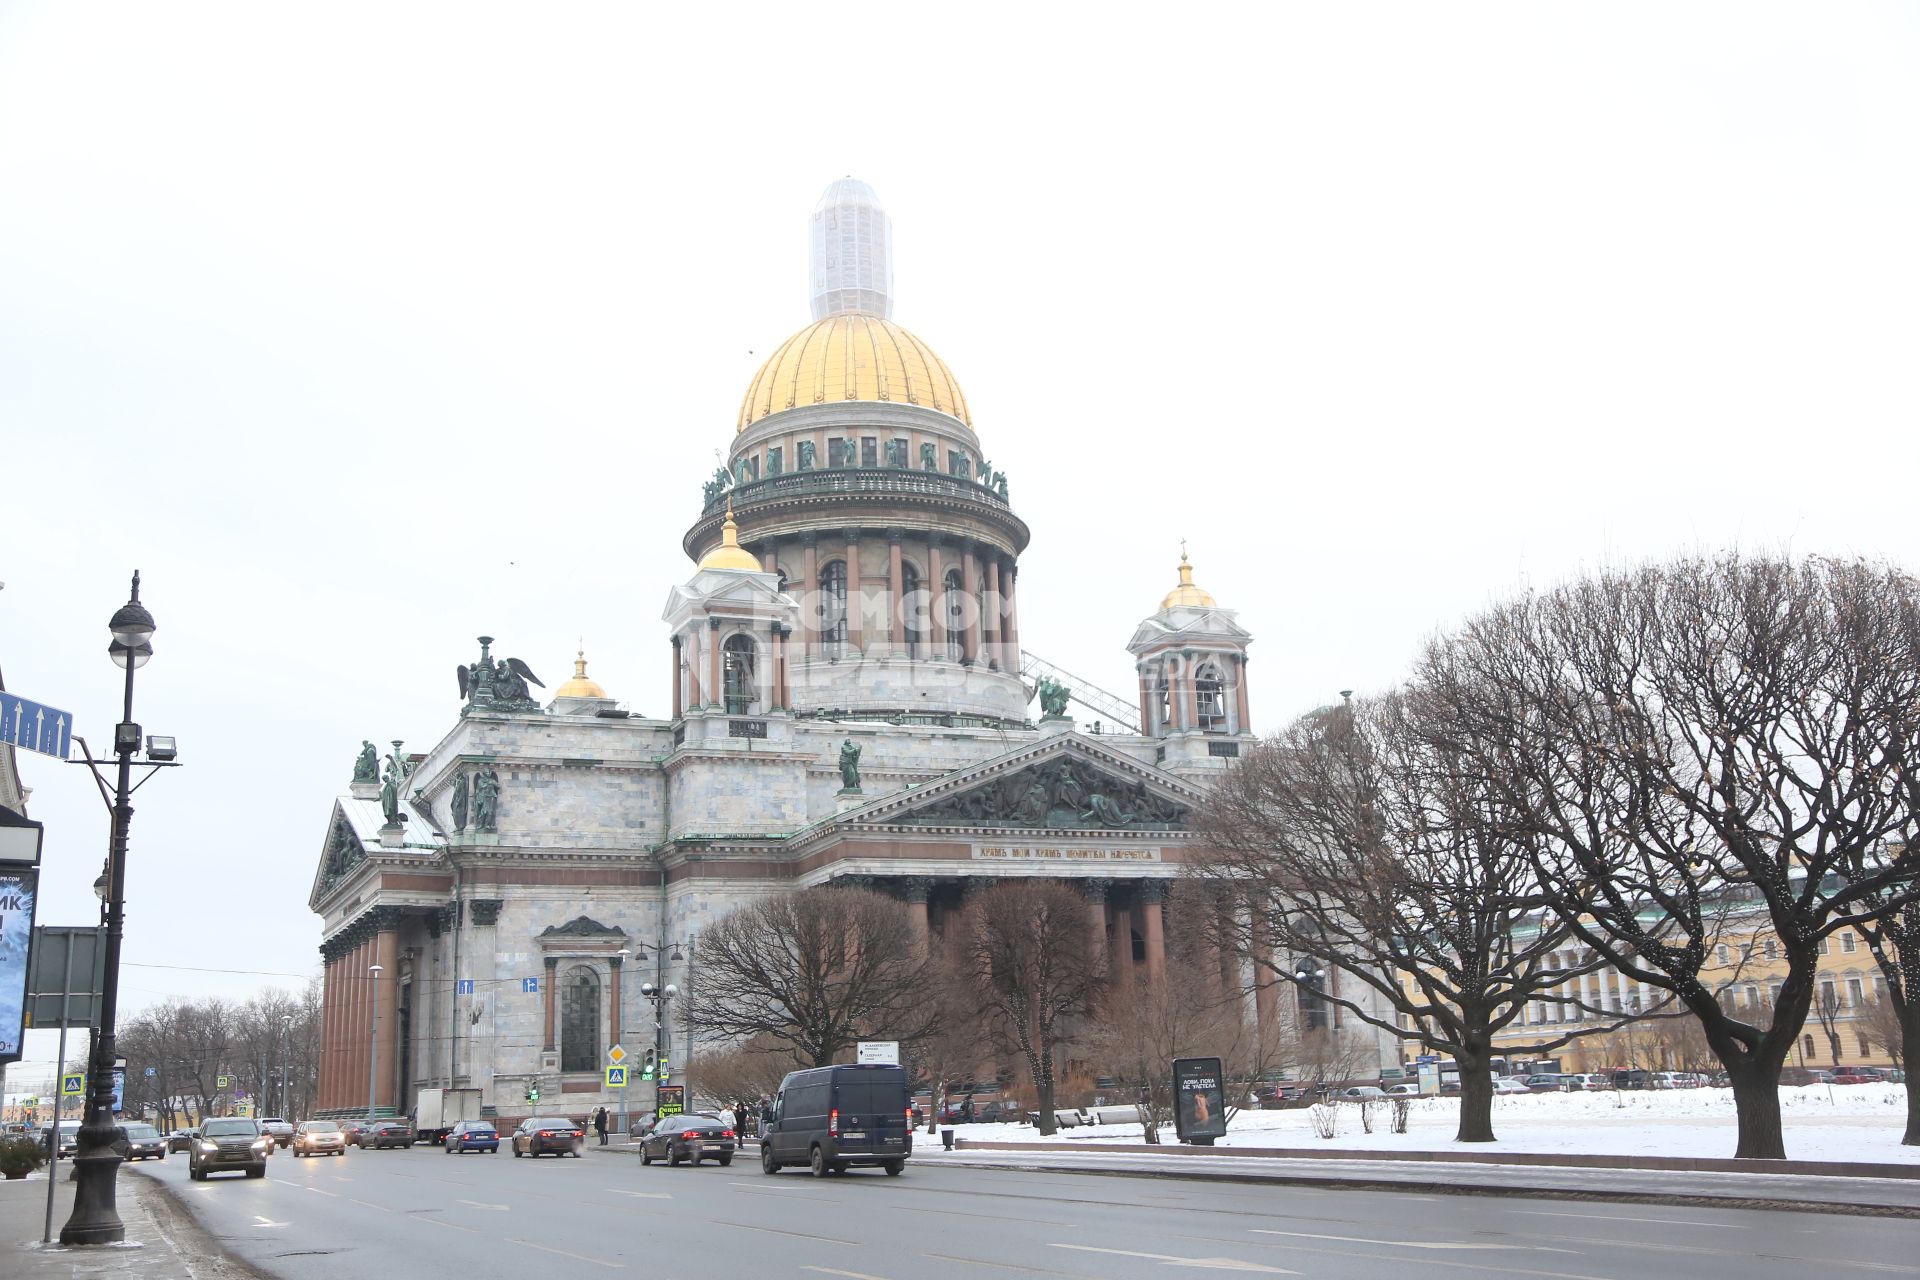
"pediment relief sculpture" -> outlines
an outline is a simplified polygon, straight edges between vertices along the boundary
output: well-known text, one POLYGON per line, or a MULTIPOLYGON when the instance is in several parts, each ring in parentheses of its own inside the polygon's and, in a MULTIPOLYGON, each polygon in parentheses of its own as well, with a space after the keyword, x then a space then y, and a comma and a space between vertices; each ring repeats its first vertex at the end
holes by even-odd
POLYGON ((1163 830, 1186 827, 1191 812, 1187 805, 1156 795, 1140 783, 1115 777, 1077 759, 1058 759, 1016 771, 916 809, 894 820, 905 824, 1068 829, 1163 830))

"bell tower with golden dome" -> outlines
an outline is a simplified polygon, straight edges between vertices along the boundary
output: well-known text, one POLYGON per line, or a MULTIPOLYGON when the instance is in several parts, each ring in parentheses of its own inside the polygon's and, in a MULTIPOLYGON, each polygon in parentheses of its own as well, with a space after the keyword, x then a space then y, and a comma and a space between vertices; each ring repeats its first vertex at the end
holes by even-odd
POLYGON ((849 177, 830 185, 811 216, 811 322, 776 348, 747 386, 726 468, 708 485, 704 509, 682 544, 697 563, 730 544, 754 560, 798 606, 798 620, 784 659, 792 711, 995 728, 1025 722, 1027 695, 1020 678, 1016 561, 1029 542, 1029 529, 1011 509, 1005 475, 989 462, 957 379, 927 343, 892 320, 891 225, 871 186, 849 177))
POLYGON ((1139 624, 1127 648, 1135 657, 1139 683, 1141 730, 1144 736, 1161 740, 1161 764, 1170 772, 1185 776, 1218 772, 1241 754, 1241 739, 1252 737, 1246 675, 1247 651, 1253 638, 1237 621, 1235 612, 1218 606, 1214 596, 1194 581, 1194 571, 1183 542, 1176 585, 1162 599, 1159 610, 1139 624))

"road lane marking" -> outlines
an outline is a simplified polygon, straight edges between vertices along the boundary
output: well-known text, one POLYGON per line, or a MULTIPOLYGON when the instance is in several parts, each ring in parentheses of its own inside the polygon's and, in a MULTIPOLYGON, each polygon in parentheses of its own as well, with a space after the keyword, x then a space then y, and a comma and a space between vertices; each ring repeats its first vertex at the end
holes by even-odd
POLYGON ((460 1199, 455 1202, 486 1210, 504 1212, 509 1211, 510 1206, 503 1204, 496 1204, 460 1199))
POLYGON ((852 1247, 858 1247, 860 1242, 775 1228, 754 1224, 725 1222, 720 1220, 709 1220, 713 1225, 728 1226, 784 1236, 837 1244, 852 1247))
MULTIPOLYGON (((607 1192, 637 1198, 670 1200, 674 1198, 671 1193, 649 1192, 644 1192, 618 1188, 606 1188, 607 1192)), ((501 1208, 506 1208, 506 1206, 495 1206, 501 1208)))
POLYGON ((953 1261, 971 1265, 989 1267, 1041 1275, 1077 1277, 1083 1273, 1065 1272, 1019 1264, 966 1257, 958 1255, 949 1255, 929 1253, 923 1256, 931 1259, 953 1261))
POLYGON ((612 1269, 624 1269, 624 1264, 573 1252, 519 1238, 508 1238, 508 1242, 519 1244, 524 1246, 612 1269))
POLYGON ((1182 1258, 1177 1256, 1104 1247, 1050 1242, 1049 1247, 1106 1255, 1130 1257, 1158 1261, 1165 1265, 1187 1268, 1254 1272, 1268 1274, 1301 1275, 1298 1271, 1230 1258, 1182 1258))
MULTIPOLYGON (((1469 1262, 1427 1258, 1420 1264, 1428 1268, 1445 1268, 1471 1272, 1477 1275, 1508 1275, 1526 1277, 1536 1280, 1616 1280, 1618 1278, 1524 1268, 1499 1266, 1484 1260, 1469 1262)), ((1286 1250, 1290 1252, 1323 1255, 1346 1262, 1358 1259, 1382 1261, 1397 1266, 1405 1266, 1407 1261, 1404 1257, 1347 1250, 1337 1250, 1294 1244, 1257 1242, 1266 1243, 1268 1247, 1286 1250)))
POLYGON ((417 1221, 429 1223, 458 1230, 472 1234, 482 1234, 478 1230, 457 1224, 434 1217, 422 1215, 408 1215, 417 1221))
POLYGON ((334 1198, 339 1198, 339 1193, 334 1192, 311 1186, 308 1186, 303 1189, 311 1192, 334 1198))
POLYGON ((1456 1242, 1417 1242, 1274 1230, 1253 1228, 1254 1233, 1344 1243, 1356 1243, 1389 1247, 1443 1250, 1510 1250, 1531 1251, 1532 1246, 1492 1243, 1456 1242))
POLYGON ((894 1212, 915 1212, 933 1215, 943 1218, 958 1216, 999 1222, 1004 1221, 1014 1221, 1060 1227, 1074 1227, 1082 1224, 1024 1217, 1016 1215, 986 1214, 974 1213, 949 1209, 927 1208, 913 1206, 897 1205, 890 1208, 894 1212))
POLYGON ((884 1278, 873 1276, 867 1274, 810 1265, 802 1266, 801 1270, 826 1275, 846 1278, 846 1280, 884 1280, 884 1278))
POLYGON ((1565 1212, 1513 1210, 1515 1214, 1569 1218, 1585 1220, 1600 1224, 1609 1224, 1617 1222, 1644 1223, 1662 1225, 1678 1225, 1740 1230, 1747 1229, 1740 1224, 1717 1223, 1687 1220, 1633 1218, 1565 1212))
POLYGON ((255 1215, 255 1219, 258 1224, 265 1227, 275 1228, 288 1226, 291 1223, 274 1221, 267 1217, 259 1215, 255 1215))
POLYGON ((383 1212, 392 1212, 388 1207, 356 1198, 350 1198, 350 1202, 358 1204, 383 1212))

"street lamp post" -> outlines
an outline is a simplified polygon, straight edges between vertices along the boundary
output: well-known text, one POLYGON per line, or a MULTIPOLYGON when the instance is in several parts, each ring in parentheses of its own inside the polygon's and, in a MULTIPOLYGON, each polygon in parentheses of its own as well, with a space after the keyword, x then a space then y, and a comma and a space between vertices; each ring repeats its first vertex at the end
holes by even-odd
POLYGON ((370 1126, 375 1121, 377 1074, 377 1048, 379 997, 379 976, 383 971, 383 966, 373 963, 369 968, 369 980, 372 984, 371 995, 369 1066, 369 1089, 367 1113, 367 1122, 370 1126))
POLYGON ((291 1119, 290 1102, 290 1090, 288 1070, 289 1047, 292 1015, 283 1015, 281 1020, 282 1034, 281 1077, 281 1088, 282 1100, 279 1114, 285 1119, 291 1119))
MULTIPOLYGON (((142 727, 133 720, 134 672, 152 656, 151 638, 157 627, 152 615, 139 601, 140 576, 134 572, 130 600, 111 617, 109 658, 125 670, 123 717, 115 727, 114 748, 117 759, 117 778, 111 806, 112 824, 104 919, 106 926, 98 1033, 95 1038, 85 1118, 77 1135, 74 1174, 76 1190, 73 1212, 59 1235, 62 1245, 110 1244, 124 1241, 125 1228, 116 1211, 116 1184, 125 1132, 116 1124, 113 1109, 113 1074, 118 981, 124 920, 125 865, 131 816, 131 769, 142 742, 142 727)), ((164 757, 149 747, 149 756, 171 761, 170 741, 164 757)))

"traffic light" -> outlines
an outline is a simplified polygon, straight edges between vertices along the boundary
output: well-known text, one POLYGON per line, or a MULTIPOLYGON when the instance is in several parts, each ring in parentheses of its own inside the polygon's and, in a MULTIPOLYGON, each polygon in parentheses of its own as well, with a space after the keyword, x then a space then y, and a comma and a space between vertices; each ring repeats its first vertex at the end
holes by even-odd
POLYGON ((537 1103, 540 1099, 540 1090, 539 1085, 535 1084, 527 1087, 524 1096, 526 1101, 537 1103))
POLYGON ((644 1081, 654 1079, 656 1071, 658 1052, 655 1048, 648 1047, 643 1053, 641 1077, 644 1081))

